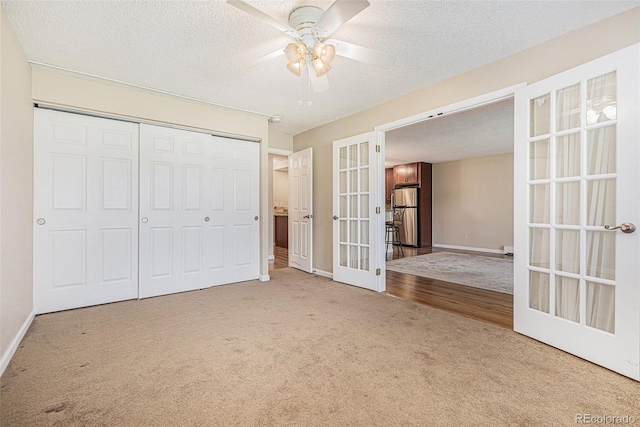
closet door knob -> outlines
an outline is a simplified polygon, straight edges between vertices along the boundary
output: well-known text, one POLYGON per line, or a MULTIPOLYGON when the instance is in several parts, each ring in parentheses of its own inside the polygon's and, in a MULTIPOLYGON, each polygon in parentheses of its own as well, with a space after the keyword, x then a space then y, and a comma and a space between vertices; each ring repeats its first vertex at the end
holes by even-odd
POLYGON ((47 221, 43 218, 38 218, 36 221, 37 224, 40 225, 44 225, 46 222, 47 221))
POLYGON ((205 217, 204 220, 205 222, 209 222, 210 220, 210 218, 209 217, 205 217))
POLYGON ((141 217, 141 221, 142 223, 146 223, 148 222, 148 218, 144 217, 142 219, 141 217))

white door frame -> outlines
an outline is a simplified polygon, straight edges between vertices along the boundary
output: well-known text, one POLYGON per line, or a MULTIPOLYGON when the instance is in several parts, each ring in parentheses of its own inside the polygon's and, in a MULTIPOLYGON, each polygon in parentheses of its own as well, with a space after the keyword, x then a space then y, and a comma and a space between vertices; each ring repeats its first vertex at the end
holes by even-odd
MULTIPOLYGON (((461 101, 444 106, 436 108, 374 127, 377 139, 377 143, 381 148, 381 156, 384 163, 385 157, 385 138, 386 132, 414 124, 473 109, 502 101, 508 99, 513 98, 516 90, 526 86, 526 83, 520 83, 511 86, 461 101)), ((386 290, 385 245, 384 237, 385 233, 381 232, 382 239, 378 239, 378 253, 382 258, 378 261, 378 265, 381 265, 381 288, 378 292, 383 292, 386 290)), ((376 178, 377 192, 383 199, 385 192, 385 183, 384 166, 376 178)), ((378 225, 380 230, 384 230, 384 215, 378 225)))

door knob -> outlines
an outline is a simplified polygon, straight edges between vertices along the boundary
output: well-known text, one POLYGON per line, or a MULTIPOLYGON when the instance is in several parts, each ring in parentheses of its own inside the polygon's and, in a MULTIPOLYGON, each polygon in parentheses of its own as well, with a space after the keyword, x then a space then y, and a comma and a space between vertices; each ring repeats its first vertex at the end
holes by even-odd
POLYGON ((142 223, 146 223, 148 222, 148 218, 144 217, 142 219, 141 217, 141 221, 142 223))
POLYGON ((40 225, 44 225, 46 222, 47 221, 43 218, 38 218, 36 221, 37 224, 40 225))
POLYGON ((259 217, 257 216, 255 216, 254 219, 256 221, 258 221, 259 217))
POLYGON ((311 219, 312 217, 312 215, 307 215, 303 216, 303 219, 311 219))
POLYGON ((204 220, 205 222, 209 222, 210 220, 210 218, 209 217, 205 217, 204 220))
POLYGON ((335 214, 332 218, 334 219, 332 220, 337 220, 340 218, 336 215, 335 214))
POLYGON ((622 232, 627 233, 632 233, 636 231, 636 227, 633 223, 627 222, 624 223, 618 226, 612 227, 608 225, 603 226, 607 230, 613 230, 620 229, 622 232))

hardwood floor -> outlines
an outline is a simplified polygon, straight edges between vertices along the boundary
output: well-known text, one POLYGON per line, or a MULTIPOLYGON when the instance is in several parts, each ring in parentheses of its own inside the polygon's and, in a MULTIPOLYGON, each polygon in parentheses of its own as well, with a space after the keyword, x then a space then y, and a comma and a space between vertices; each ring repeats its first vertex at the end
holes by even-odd
POLYGON ((275 259, 269 262, 269 269, 270 271, 275 269, 286 268, 288 267, 288 249, 278 246, 274 246, 274 255, 275 259))
MULTIPOLYGON (((386 275, 386 293, 392 296, 402 298, 479 320, 495 324, 509 329, 513 329, 513 296, 508 294, 485 290, 393 271, 387 270, 386 275)), ((416 256, 436 252, 451 252, 492 257, 505 258, 505 255, 435 248, 412 248, 404 247, 404 257, 416 256)), ((275 259, 269 263, 269 270, 288 268, 288 249, 276 246, 274 250, 275 259)), ((399 258, 396 251, 395 259, 399 258)))
MULTIPOLYGON (((386 293, 393 296, 403 298, 444 310, 511 329, 513 328, 513 299, 512 295, 456 284, 428 278, 386 270, 386 293)), ((404 257, 414 256, 438 252, 452 252, 491 257, 506 258, 505 255, 456 250, 433 248, 410 248, 404 247, 404 257)), ((395 259, 401 257, 396 250, 395 259)))

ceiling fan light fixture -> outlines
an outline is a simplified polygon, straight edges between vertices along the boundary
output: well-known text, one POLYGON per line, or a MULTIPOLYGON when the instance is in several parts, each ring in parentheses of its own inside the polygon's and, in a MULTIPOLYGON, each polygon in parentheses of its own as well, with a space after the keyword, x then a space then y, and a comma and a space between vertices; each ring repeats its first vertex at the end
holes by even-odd
POLYGON ((290 63, 296 63, 303 59, 307 51, 306 46, 302 43, 289 43, 285 48, 285 54, 287 58, 290 63))
POLYGON ((298 62, 289 62, 286 66, 286 68, 296 76, 300 76, 301 71, 304 67, 305 63, 305 61, 302 57, 298 62))
POLYGON ((335 47, 332 45, 326 45, 320 42, 318 42, 313 49, 314 57, 320 58, 325 64, 329 64, 333 60, 335 56, 335 47))
POLYGON ((312 63, 315 70, 317 76, 319 77, 326 74, 331 68, 328 64, 324 63, 320 58, 315 58, 312 63))

